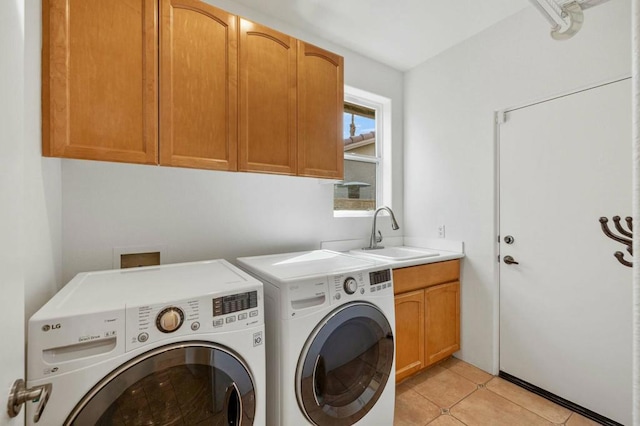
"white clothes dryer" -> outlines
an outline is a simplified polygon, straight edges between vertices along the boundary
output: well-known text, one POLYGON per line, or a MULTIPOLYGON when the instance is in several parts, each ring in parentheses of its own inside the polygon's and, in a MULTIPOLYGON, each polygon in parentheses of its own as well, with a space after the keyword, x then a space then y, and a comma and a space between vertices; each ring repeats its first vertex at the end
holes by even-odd
POLYGON ((208 261, 78 274, 29 320, 27 372, 27 387, 52 384, 48 402, 33 401, 27 404, 27 424, 50 425, 196 425, 265 425, 265 366, 263 290, 262 283, 224 260, 208 261))
POLYGON ((268 425, 297 426, 309 424, 320 426, 373 425, 393 425, 395 398, 394 300, 391 270, 377 262, 327 250, 241 258, 237 259, 240 266, 264 282, 267 364, 267 421, 268 425))

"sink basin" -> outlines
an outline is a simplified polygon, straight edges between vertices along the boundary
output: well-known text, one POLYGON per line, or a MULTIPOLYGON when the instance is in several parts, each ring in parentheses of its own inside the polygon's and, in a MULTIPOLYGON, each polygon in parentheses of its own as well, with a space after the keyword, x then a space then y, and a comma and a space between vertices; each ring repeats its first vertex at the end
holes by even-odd
POLYGON ((381 249, 367 250, 363 249, 351 250, 350 253, 382 259, 400 261, 435 256, 439 254, 438 252, 414 248, 402 247, 386 247, 381 249))

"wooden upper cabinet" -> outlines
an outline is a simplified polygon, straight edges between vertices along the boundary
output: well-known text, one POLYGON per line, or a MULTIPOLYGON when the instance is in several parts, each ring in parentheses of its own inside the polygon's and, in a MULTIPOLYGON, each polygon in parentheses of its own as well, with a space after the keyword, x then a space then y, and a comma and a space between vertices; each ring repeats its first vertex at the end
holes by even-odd
POLYGON ((161 50, 160 73, 161 100, 160 107, 160 165, 220 170, 237 170, 237 17, 198 0, 161 0, 161 19, 160 42, 161 50))
POLYGON ((343 138, 342 131, 344 94, 343 83, 343 58, 337 55, 298 40, 298 84, 297 88, 298 100, 298 175, 304 176, 342 179, 344 163, 343 138))
POLYGON ((343 175, 342 113, 343 109, 343 58, 263 26, 238 17, 198 0, 43 0, 42 112, 43 132, 43 155, 48 156, 233 171, 238 170, 341 179, 343 175))
POLYGON ((158 104, 157 87, 157 0, 43 0, 42 101, 43 155, 59 157, 153 164, 157 163, 158 104))
POLYGON ((296 130, 296 39, 245 19, 240 19, 239 62, 240 75, 239 142, 239 171, 259 171, 284 174, 296 174, 297 137, 296 130))

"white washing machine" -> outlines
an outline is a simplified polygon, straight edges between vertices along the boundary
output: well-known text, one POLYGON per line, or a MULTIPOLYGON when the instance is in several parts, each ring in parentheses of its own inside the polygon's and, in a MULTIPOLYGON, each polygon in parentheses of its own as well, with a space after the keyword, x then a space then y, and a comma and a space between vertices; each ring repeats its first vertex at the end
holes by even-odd
POLYGON ((267 421, 268 425, 297 426, 308 424, 323 426, 364 425, 393 425, 395 398, 394 300, 391 270, 377 262, 327 250, 238 258, 239 265, 264 282, 267 359, 267 421))
POLYGON ((265 366, 263 284, 222 259, 210 261, 78 274, 30 319, 28 336, 27 387, 52 385, 49 400, 39 414, 40 401, 27 403, 27 425, 35 424, 35 417, 39 417, 38 425, 196 425, 265 425, 265 366))

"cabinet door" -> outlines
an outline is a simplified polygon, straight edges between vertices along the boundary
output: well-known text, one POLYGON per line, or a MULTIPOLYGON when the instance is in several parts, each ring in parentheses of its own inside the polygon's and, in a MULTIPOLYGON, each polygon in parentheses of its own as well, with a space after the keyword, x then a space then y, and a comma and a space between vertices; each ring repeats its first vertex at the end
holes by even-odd
POLYGON ((260 171, 284 174, 296 174, 297 135, 296 130, 296 39, 244 19, 240 19, 239 70, 240 68, 239 171, 260 171))
POLYGON ((430 365, 451 355, 460 349, 460 283, 458 281, 431 287, 425 289, 425 323, 426 345, 426 364, 430 365))
POLYGON ((425 305, 425 290, 420 290, 401 294, 395 296, 396 342, 396 383, 420 370, 424 367, 425 331, 424 311, 425 305))
POLYGON ((342 179, 344 163, 342 124, 344 95, 343 82, 343 58, 339 56, 298 40, 298 82, 297 86, 298 100, 298 175, 304 176, 342 179))
POLYGON ((43 0, 42 99, 43 155, 59 157, 139 163, 157 164, 158 101, 157 96, 157 1, 153 0, 43 0))
POLYGON ((161 34, 160 38, 161 52, 160 75, 161 96, 160 107, 161 126, 160 133, 160 165, 222 170, 237 170, 237 17, 198 0, 161 0, 161 34))

